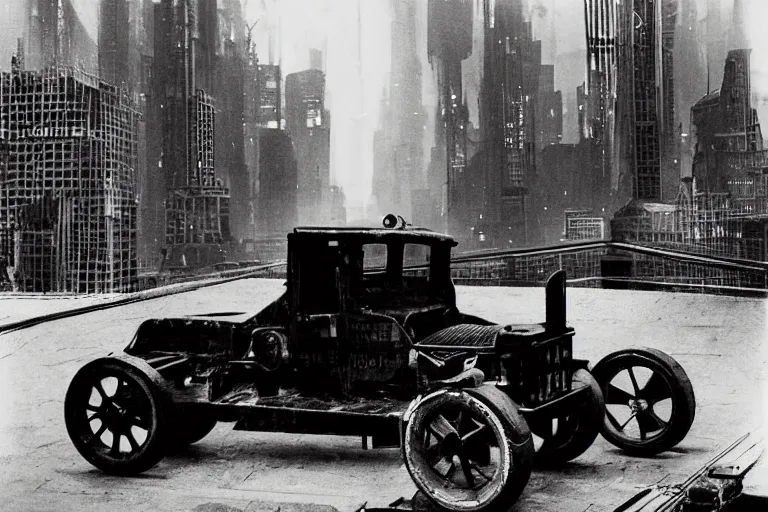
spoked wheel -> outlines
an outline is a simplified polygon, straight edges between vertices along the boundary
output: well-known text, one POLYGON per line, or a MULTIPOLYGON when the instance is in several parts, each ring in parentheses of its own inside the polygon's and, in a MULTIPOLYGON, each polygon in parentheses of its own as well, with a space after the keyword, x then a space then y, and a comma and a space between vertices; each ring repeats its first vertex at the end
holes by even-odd
POLYGON ((593 443, 597 437, 603 425, 605 408, 601 390, 597 382, 587 370, 578 370, 573 374, 572 381, 573 388, 588 387, 587 395, 583 404, 569 414, 560 417, 541 419, 529 419, 529 425, 533 434, 534 445, 536 452, 535 463, 540 466, 559 465, 574 459, 584 453, 593 443))
POLYGON ((100 359, 85 366, 76 374, 67 391, 65 402, 65 420, 69 436, 80 454, 94 466, 108 473, 123 475, 133 475, 148 470, 159 462, 164 456, 167 431, 166 417, 159 389, 141 370, 118 360, 100 359))
POLYGON ((458 390, 441 390, 427 396, 419 403, 406 427, 403 450, 406 467, 418 488, 439 507, 447 510, 475 512, 509 508, 525 487, 530 476, 533 457, 533 446, 528 426, 509 397, 494 386, 486 385, 479 388, 458 390))
POLYGON ((656 349, 638 348, 619 351, 609 355, 596 364, 592 372, 602 389, 606 404, 606 414, 602 434, 608 441, 627 452, 648 456, 668 450, 682 441, 692 425, 695 414, 695 397, 689 378, 683 369, 672 357, 656 349))

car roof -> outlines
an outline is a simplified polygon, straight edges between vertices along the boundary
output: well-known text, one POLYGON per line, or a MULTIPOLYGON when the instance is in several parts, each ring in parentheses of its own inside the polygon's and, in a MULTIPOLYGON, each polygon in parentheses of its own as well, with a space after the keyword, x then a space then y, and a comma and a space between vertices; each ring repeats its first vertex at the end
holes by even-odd
POLYGON ((458 243, 449 235, 438 233, 427 229, 408 227, 400 229, 372 228, 346 227, 295 227, 292 235, 304 238, 320 238, 340 240, 345 239, 362 243, 383 243, 396 240, 408 243, 433 244, 448 244, 453 247, 458 243))

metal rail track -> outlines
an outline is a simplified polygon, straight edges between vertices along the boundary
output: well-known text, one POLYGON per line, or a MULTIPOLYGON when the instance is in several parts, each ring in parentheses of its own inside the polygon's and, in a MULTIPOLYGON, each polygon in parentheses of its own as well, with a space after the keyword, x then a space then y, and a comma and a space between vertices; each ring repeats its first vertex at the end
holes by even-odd
POLYGON ((194 281, 177 283, 166 286, 128 294, 108 302, 80 307, 68 310, 39 316, 0 326, 0 335, 10 332, 17 331, 47 322, 134 303, 192 291, 207 287, 214 286, 246 278, 261 278, 280 277, 280 273, 275 274, 274 270, 285 266, 286 262, 280 261, 256 267, 223 271, 205 275, 195 276, 194 281))

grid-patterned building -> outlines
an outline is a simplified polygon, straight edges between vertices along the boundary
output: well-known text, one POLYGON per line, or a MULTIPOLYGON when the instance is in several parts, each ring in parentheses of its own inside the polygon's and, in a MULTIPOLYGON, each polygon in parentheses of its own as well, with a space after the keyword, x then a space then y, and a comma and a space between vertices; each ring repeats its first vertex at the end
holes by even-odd
POLYGON ((0 75, 0 235, 0 256, 12 270, 12 278, 18 291, 27 291, 92 293, 130 290, 136 279, 136 219, 137 201, 135 179, 137 160, 137 130, 139 114, 133 101, 120 90, 92 76, 67 68, 50 67, 39 72, 16 70, 0 75))
POLYGON ((602 166, 606 181, 610 175, 610 191, 620 203, 626 198, 656 201, 674 199, 677 193, 680 175, 675 116, 674 48, 679 0, 633 0, 625 2, 614 0, 585 0, 585 20, 587 35, 587 122, 584 126, 587 137, 607 146, 602 166))
POLYGON ((705 96, 691 108, 695 148, 692 184, 679 198, 677 204, 634 202, 618 212, 612 223, 613 239, 656 245, 711 255, 765 260, 768 235, 768 152, 765 148, 757 112, 751 104, 750 51, 745 49, 731 50, 726 61, 721 89, 705 96))

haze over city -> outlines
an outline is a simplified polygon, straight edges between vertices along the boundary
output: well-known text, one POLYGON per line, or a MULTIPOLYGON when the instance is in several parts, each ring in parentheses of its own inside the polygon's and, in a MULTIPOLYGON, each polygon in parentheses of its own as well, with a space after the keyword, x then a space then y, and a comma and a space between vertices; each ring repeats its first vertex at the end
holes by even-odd
POLYGON ((762 228, 768 221, 768 156, 760 120, 768 114, 768 41, 759 22, 768 14, 768 3, 753 0, 226 0, 6 0, 0 4, 0 122, 0 165, 5 178, 0 187, 0 259, 19 289, 119 289, 136 286, 138 272, 191 272, 211 267, 272 260, 282 254, 286 236, 296 225, 371 226, 389 212, 402 216, 405 222, 455 236, 462 252, 515 249, 577 241, 612 240, 725 257, 767 260, 762 228), (82 272, 83 243, 103 260, 82 272), (97 237, 81 241, 73 234, 95 230, 97 237), (43 245, 59 252, 36 254, 43 245))
MULTIPOLYGON (((391 12, 388 0, 366 0, 360 3, 360 57, 355 49, 357 42, 357 2, 352 0, 247 0, 243 2, 243 12, 248 25, 256 23, 253 33, 260 62, 268 61, 269 35, 273 36, 275 63, 279 59, 285 75, 305 68, 309 65, 308 52, 311 47, 326 50, 326 104, 334 113, 334 121, 339 129, 332 134, 332 171, 334 183, 343 187, 348 200, 369 203, 373 165, 371 141, 373 132, 378 124, 382 90, 388 86, 388 75, 391 65, 391 12), (364 129, 369 136, 363 138, 366 144, 362 168, 351 169, 349 161, 348 121, 360 111, 365 113, 364 129)), ((542 39, 542 62, 555 65, 555 87, 564 94, 563 143, 577 142, 575 91, 585 78, 584 0, 536 0, 527 2, 529 15, 533 22, 535 37, 542 39)), ((768 13, 768 4, 760 0, 744 0, 749 41, 753 51, 753 89, 758 97, 768 97, 768 40, 762 22, 768 13)), ((1 0, 0 6, 0 69, 9 69, 16 38, 21 36, 24 24, 23 0, 1 0)), ((436 85, 426 51, 426 19, 427 1, 419 2, 418 35, 422 44, 418 48, 424 77, 423 100, 430 116, 425 135, 425 147, 433 143, 434 108, 437 104, 436 85)), ((97 38, 99 13, 98 2, 91 0, 72 0, 90 36, 97 38)), ((469 90, 470 119, 477 122, 476 91, 469 90)), ((695 0, 699 21, 707 20, 707 0, 695 0)), ((732 0, 720 0, 723 18, 731 16, 733 5, 732 0)), ((768 115, 768 99, 757 104, 762 119, 768 115)))

